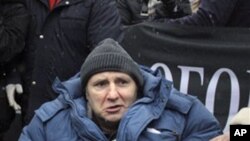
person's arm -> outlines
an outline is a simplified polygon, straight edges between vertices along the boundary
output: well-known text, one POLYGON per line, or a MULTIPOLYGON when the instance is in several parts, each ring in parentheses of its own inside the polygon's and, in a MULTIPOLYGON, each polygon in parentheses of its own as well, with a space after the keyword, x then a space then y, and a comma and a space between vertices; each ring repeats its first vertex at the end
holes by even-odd
POLYGON ((28 12, 22 0, 0 0, 0 55, 0 63, 7 67, 7 77, 6 92, 9 104, 18 113, 20 113, 21 108, 19 104, 18 105, 15 99, 15 93, 21 94, 23 92, 21 83, 19 77, 18 72, 16 68, 19 60, 15 59, 23 50, 25 45, 25 41, 26 35, 28 31, 29 17, 28 12))
POLYGON ((199 7, 196 13, 191 14, 191 15, 176 19, 164 19, 163 22, 171 23, 175 23, 188 25, 192 25, 211 26, 221 26, 225 25, 230 17, 235 7, 238 0, 201 0, 200 3, 199 7))
POLYGON ((222 130, 220 125, 218 121, 217 120, 198 99, 196 99, 193 104, 193 105, 188 114, 187 118, 186 127, 185 131, 182 136, 182 141, 206 141, 210 140, 210 139, 222 134, 222 130))
POLYGON ((88 35, 87 33, 88 40, 91 46, 91 49, 101 41, 107 38, 111 38, 119 42, 122 40, 123 34, 121 28, 121 23, 120 16, 117 9, 115 0, 95 0, 93 3, 93 7, 92 7, 89 19, 88 28, 88 35))
POLYGON ((25 39, 27 32, 29 20, 29 17, 25 7, 23 3, 18 2, 22 0, 1 0, 0 21, 0 62, 3 63, 9 62, 10 60, 24 49, 25 43, 25 39))
POLYGON ((129 7, 127 3, 127 0, 116 0, 117 2, 117 6, 119 13, 121 16, 121 20, 122 24, 126 25, 130 25, 132 20, 132 18, 131 14, 132 14, 129 7))
MULTIPOLYGON (((9 106, 13 108, 14 109, 16 113, 20 114, 21 112, 21 107, 17 102, 15 98, 16 98, 15 94, 22 94, 23 92, 23 88, 22 86, 20 72, 16 69, 18 68, 14 67, 7 73, 6 80, 7 78, 7 84, 5 88, 7 96, 8 102, 9 102, 9 106)), ((17 65, 16 63, 15 65, 17 65)))
POLYGON ((45 133, 44 130, 43 123, 40 118, 36 115, 35 115, 29 124, 23 128, 22 133, 21 133, 19 138, 18 141, 46 141, 45 133))

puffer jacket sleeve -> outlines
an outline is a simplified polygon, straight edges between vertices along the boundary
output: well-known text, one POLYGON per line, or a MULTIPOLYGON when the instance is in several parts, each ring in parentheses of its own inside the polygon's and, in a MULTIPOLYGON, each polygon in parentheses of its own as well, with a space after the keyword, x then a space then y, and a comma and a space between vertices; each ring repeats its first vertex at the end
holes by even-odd
POLYGON ((44 130, 43 123, 40 118, 36 115, 35 115, 30 123, 31 124, 29 124, 23 128, 23 130, 20 136, 18 141, 43 141, 47 140, 45 138, 45 134, 44 130))
MULTIPOLYGON (((63 96, 59 94, 58 98, 57 98, 52 101, 44 103, 42 106, 35 111, 35 115, 34 116, 28 125, 24 127, 21 134, 19 138, 19 141, 50 141, 55 140, 50 138, 52 136, 54 137, 56 133, 58 136, 58 132, 55 132, 55 129, 51 129, 51 127, 57 127, 59 124, 60 126, 62 125, 57 123, 63 121, 59 119, 61 119, 65 117, 59 115, 57 118, 58 113, 68 105, 63 102, 62 103, 63 96), (55 122, 52 121, 56 121, 56 125, 55 122), (52 122, 52 123, 50 122, 51 120, 52 122)), ((64 129, 67 130, 69 129, 64 129)), ((61 138, 61 133, 60 136, 61 138)))
POLYGON ((89 20, 90 20, 88 30, 88 40, 90 44, 92 49, 101 41, 105 39, 106 38, 111 38, 119 42, 122 40, 123 36, 123 34, 121 28, 121 23, 120 16, 116 7, 116 1, 114 0, 95 0, 95 1, 92 8, 91 7, 91 12, 89 20))
POLYGON ((1 54, 0 58, 0 62, 3 63, 8 62, 15 56, 23 50, 25 45, 25 35, 26 37, 29 21, 29 16, 24 4, 20 2, 15 2, 12 0, 10 1, 2 1, 0 4, 0 54, 1 54))
POLYGON ((223 133, 222 132, 219 122, 217 120, 198 99, 194 99, 192 107, 189 112, 186 121, 186 127, 185 131, 182 136, 183 141, 207 141, 214 137, 219 135, 223 133))

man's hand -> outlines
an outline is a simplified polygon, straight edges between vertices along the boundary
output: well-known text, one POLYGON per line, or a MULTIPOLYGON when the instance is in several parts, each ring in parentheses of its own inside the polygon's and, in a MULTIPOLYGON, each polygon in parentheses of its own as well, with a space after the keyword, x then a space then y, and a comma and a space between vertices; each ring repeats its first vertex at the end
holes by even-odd
POLYGON ((226 133, 225 133, 216 137, 209 141, 230 141, 230 136, 228 132, 226 133))
POLYGON ((15 93, 20 94, 24 93, 23 92, 23 89, 21 84, 8 84, 6 87, 6 91, 9 104, 15 111, 18 115, 19 114, 21 113, 21 106, 16 102, 15 97, 15 93))
POLYGON ((239 112, 233 117, 230 124, 233 125, 238 125, 236 124, 243 125, 250 125, 250 117, 249 119, 250 115, 250 107, 245 107, 241 108, 239 112))

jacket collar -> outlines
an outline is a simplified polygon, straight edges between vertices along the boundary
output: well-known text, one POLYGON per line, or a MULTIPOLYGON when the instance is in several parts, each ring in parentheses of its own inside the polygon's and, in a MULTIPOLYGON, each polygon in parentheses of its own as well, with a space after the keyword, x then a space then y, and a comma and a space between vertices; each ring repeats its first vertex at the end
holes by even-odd
POLYGON ((146 67, 141 66, 141 71, 143 75, 144 79, 144 87, 143 94, 144 92, 144 97, 135 102, 131 107, 122 120, 119 128, 117 136, 117 140, 138 140, 138 138, 140 134, 151 121, 160 117, 166 106, 170 93, 170 86, 173 84, 161 78, 163 78, 163 77, 160 72, 161 71, 155 70, 157 71, 153 71, 146 67))
MULTIPOLYGON (((75 4, 84 1, 82 0, 60 0, 59 4, 55 7, 63 6, 67 6, 75 4)), ((49 8, 49 1, 47 0, 37 0, 39 1, 45 5, 49 8)))

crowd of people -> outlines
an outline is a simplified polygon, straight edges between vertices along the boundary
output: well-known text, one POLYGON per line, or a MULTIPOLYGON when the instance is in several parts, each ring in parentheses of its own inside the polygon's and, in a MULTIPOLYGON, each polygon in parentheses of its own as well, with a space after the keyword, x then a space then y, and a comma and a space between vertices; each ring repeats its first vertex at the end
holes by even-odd
POLYGON ((0 115, 0 140, 2 140, 5 133, 9 128, 17 112, 22 114, 23 131, 19 140, 54 140, 58 139, 71 140, 145 140, 173 138, 181 140, 208 140, 216 137, 217 141, 222 134, 222 130, 217 120, 203 105, 199 100, 191 96, 185 96, 172 87, 171 83, 155 72, 144 66, 138 65, 120 45, 124 35, 123 28, 144 22, 159 22, 169 24, 176 24, 196 26, 250 27, 250 21, 247 17, 250 13, 250 0, 244 0, 110 0, 10 0, 0 0, 0 83, 2 87, 0 94, 0 105, 2 113, 0 115), (53 89, 52 85, 55 81, 57 85, 53 89), (171 124, 165 120, 171 120, 171 124), (40 134, 38 139, 37 134, 40 134))

